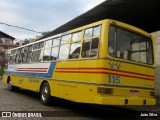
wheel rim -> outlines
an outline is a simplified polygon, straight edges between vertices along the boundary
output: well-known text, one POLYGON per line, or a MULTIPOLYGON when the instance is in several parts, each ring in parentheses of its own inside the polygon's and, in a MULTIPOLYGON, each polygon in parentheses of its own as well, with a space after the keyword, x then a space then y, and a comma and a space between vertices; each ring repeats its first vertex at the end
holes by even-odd
POLYGON ((47 86, 44 86, 42 90, 42 95, 41 96, 43 101, 46 101, 47 100, 49 91, 47 86))

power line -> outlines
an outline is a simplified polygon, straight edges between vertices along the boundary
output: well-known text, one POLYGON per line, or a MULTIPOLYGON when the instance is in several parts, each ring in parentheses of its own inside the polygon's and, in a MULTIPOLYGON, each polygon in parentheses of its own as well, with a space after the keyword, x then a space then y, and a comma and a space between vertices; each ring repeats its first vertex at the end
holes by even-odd
POLYGON ((13 25, 8 24, 6 23, 0 22, 0 24, 7 25, 8 26, 17 28, 22 29, 29 31, 31 31, 37 33, 43 33, 41 32, 37 32, 37 31, 26 28, 21 27, 13 25))

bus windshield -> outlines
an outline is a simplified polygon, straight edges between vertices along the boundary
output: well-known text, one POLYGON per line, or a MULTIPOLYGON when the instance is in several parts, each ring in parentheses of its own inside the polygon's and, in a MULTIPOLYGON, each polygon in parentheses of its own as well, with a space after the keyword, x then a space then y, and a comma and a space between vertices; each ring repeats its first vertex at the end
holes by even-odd
POLYGON ((153 48, 151 39, 147 37, 140 35, 124 29, 118 27, 112 26, 110 26, 109 31, 108 54, 113 57, 129 60, 152 65, 153 63, 153 48))

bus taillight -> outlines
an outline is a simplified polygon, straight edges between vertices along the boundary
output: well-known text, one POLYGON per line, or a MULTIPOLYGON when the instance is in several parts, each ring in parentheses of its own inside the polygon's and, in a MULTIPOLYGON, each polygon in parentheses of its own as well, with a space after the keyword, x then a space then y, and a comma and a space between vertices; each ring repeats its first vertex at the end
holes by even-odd
POLYGON ((133 96, 138 96, 138 90, 130 90, 130 95, 133 96))
POLYGON ((150 93, 150 96, 155 96, 155 94, 152 90, 150 93))
POLYGON ((113 94, 113 88, 106 88, 98 87, 97 92, 101 94, 113 94))

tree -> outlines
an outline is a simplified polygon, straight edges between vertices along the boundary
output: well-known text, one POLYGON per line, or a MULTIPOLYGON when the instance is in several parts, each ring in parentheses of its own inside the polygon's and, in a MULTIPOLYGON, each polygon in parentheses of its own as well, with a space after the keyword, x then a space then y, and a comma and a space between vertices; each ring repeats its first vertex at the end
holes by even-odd
POLYGON ((0 50, 0 64, 1 66, 7 63, 8 61, 7 57, 6 56, 5 51, 0 50))
POLYGON ((50 31, 45 31, 47 32, 43 32, 42 31, 41 36, 44 36, 50 33, 50 31))
POLYGON ((0 55, 0 65, 3 67, 8 61, 9 60, 5 57, 1 57, 0 55))
POLYGON ((28 44, 30 42, 28 41, 30 40, 26 39, 25 38, 24 43, 21 44, 23 45, 28 44))
POLYGON ((0 43, 3 43, 2 39, 0 37, 0 43))
POLYGON ((16 42, 15 45, 20 45, 20 43, 18 42, 16 42))
POLYGON ((5 67, 8 62, 7 56, 6 58, 5 56, 5 52, 1 51, 0 52, 0 68, 1 66, 0 71, 0 76, 3 75, 5 67))
POLYGON ((0 51, 0 55, 1 57, 5 57, 5 52, 1 50, 0 51))

